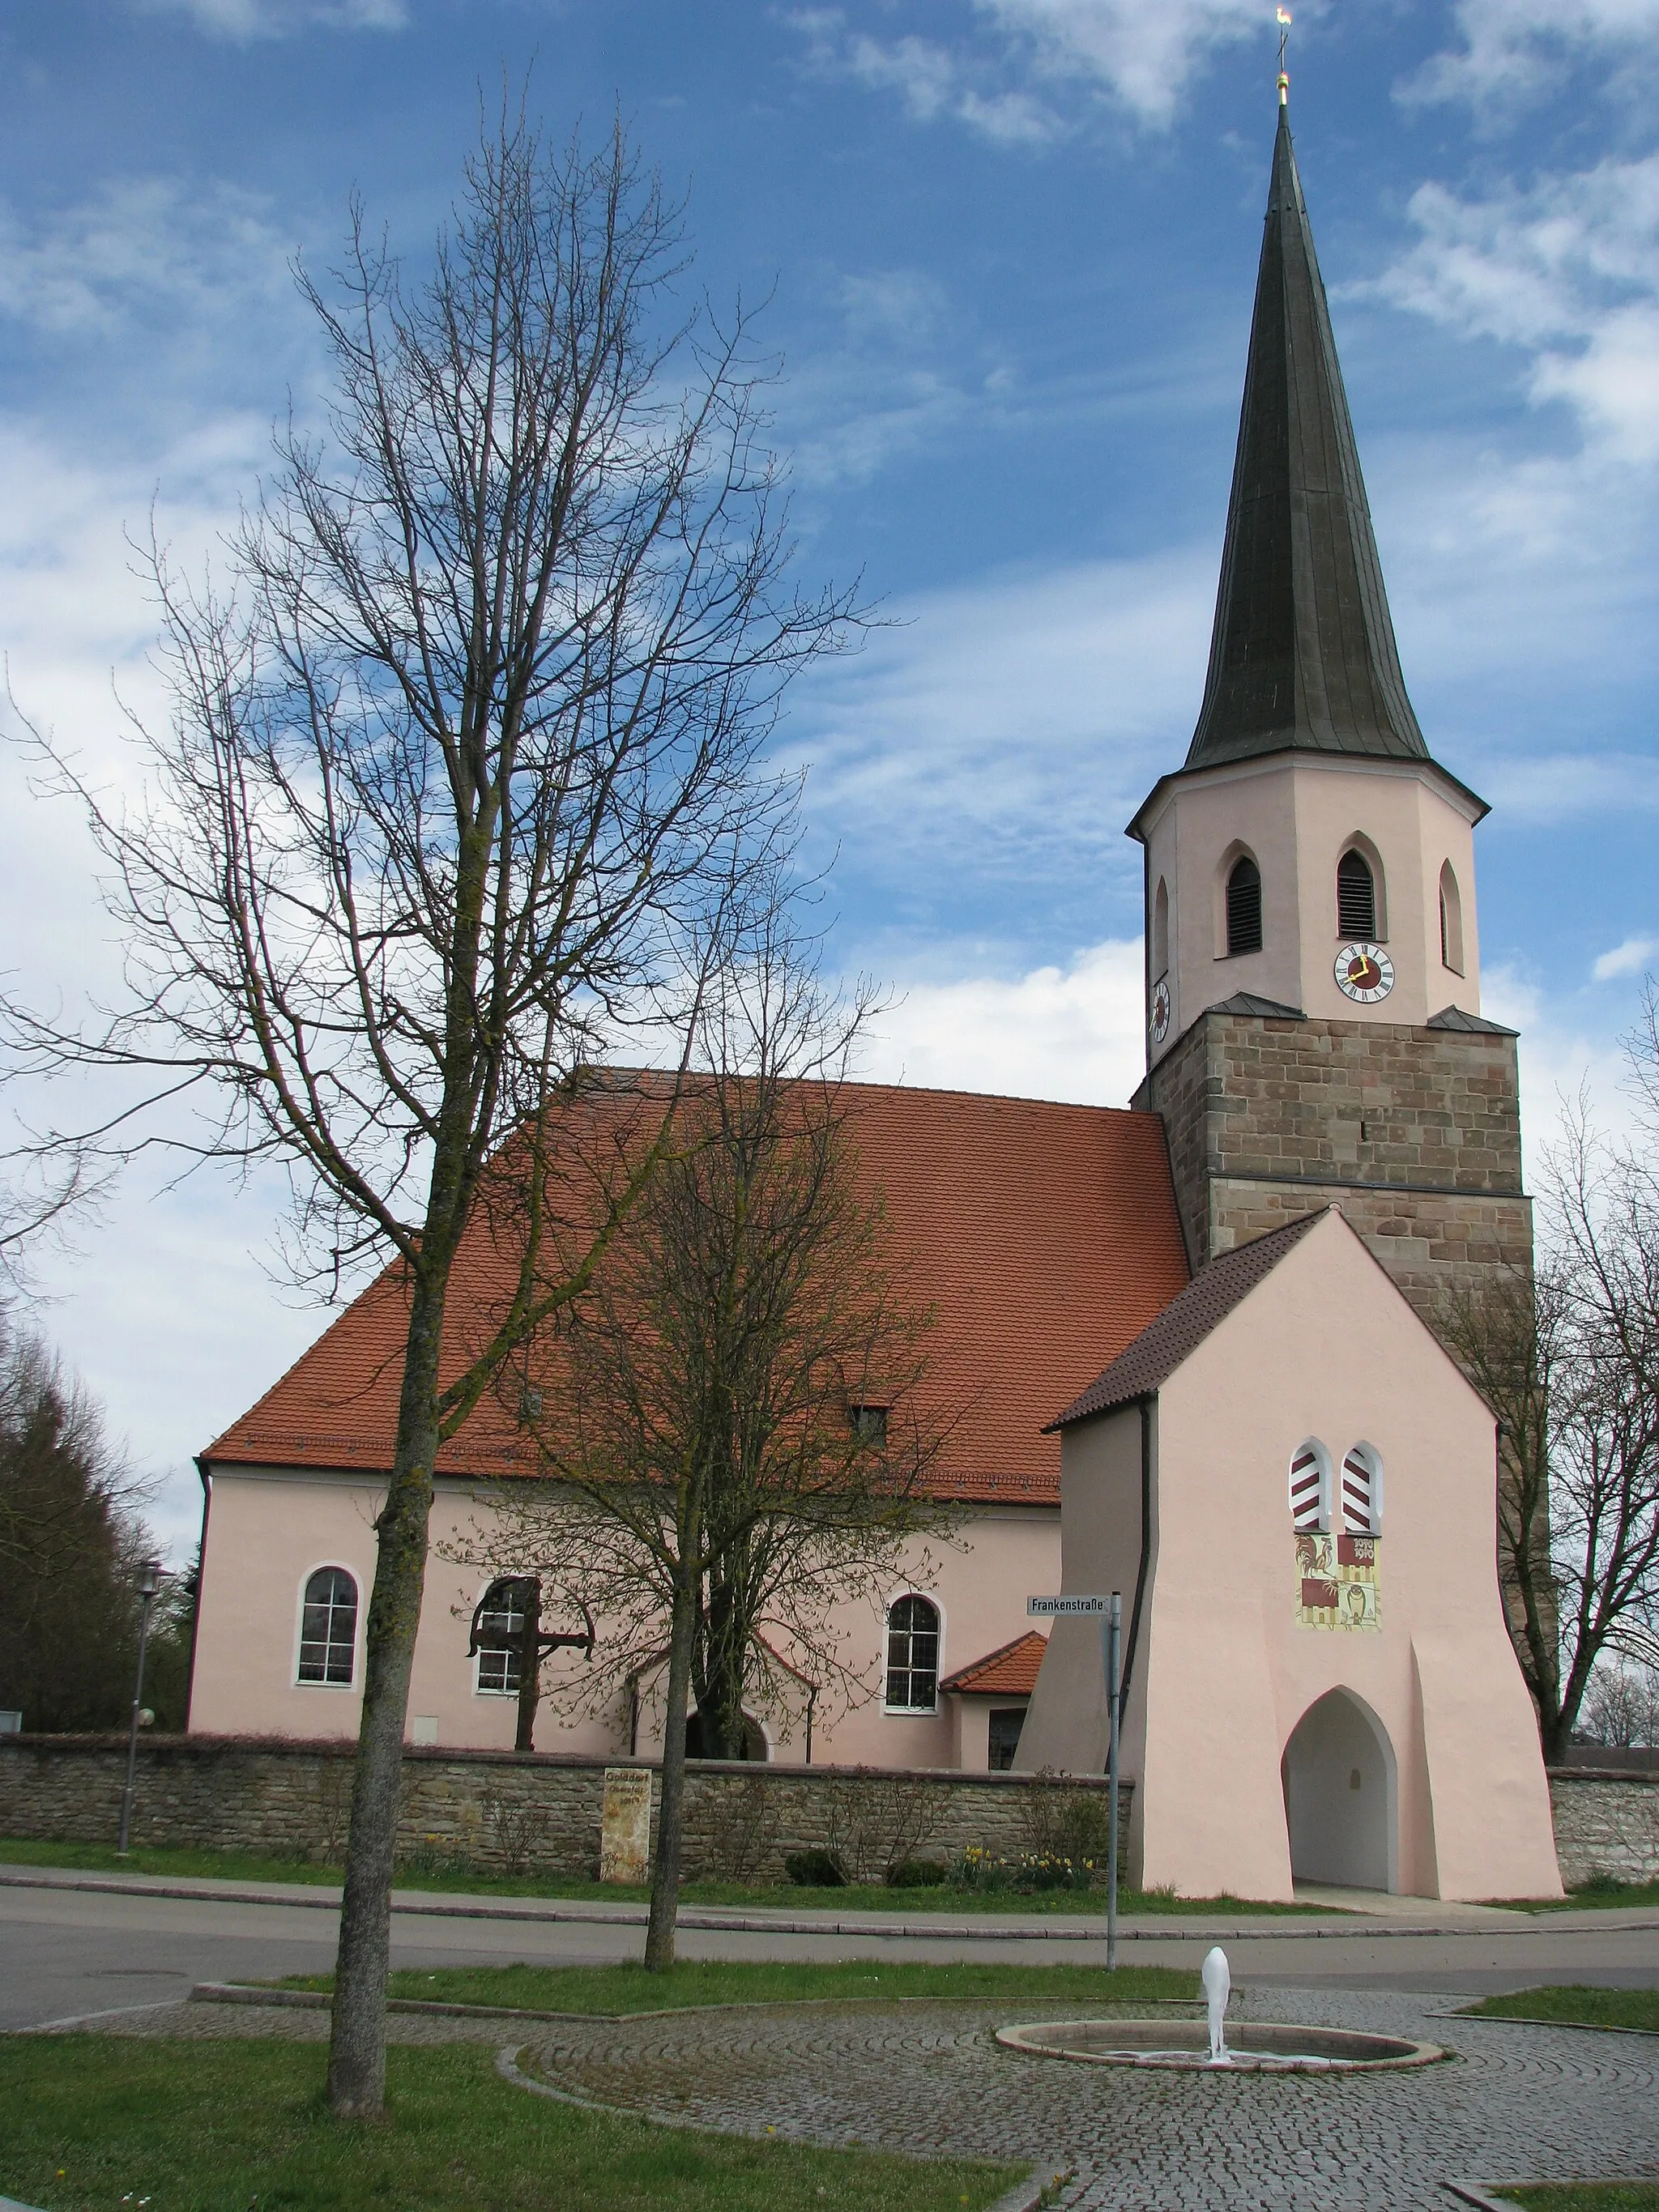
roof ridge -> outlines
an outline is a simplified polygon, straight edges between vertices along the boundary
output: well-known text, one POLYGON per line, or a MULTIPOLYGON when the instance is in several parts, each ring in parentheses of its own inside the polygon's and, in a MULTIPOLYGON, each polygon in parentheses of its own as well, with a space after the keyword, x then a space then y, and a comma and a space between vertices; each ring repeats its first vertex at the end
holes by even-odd
POLYGON ((1328 1204, 1312 1209, 1257 1238, 1213 1257, 1104 1370, 1093 1384, 1046 1426, 1047 1434, 1125 1404, 1152 1395, 1316 1223, 1340 1210, 1328 1204))

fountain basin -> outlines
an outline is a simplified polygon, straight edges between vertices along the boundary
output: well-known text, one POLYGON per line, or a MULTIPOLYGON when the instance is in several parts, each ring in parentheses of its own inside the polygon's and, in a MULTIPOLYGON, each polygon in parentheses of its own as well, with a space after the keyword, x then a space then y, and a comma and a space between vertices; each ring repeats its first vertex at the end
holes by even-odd
POLYGON ((1437 2062, 1448 2055, 1441 2046, 1358 2031, 1271 2022, 1239 2022, 1228 2027, 1228 2057, 1218 2063, 1211 2061, 1207 2027, 1202 2022, 1125 2019, 1049 2022, 1006 2027, 997 2031, 997 2041, 1005 2048, 1028 2055, 1095 2064, 1209 2071, 1324 2074, 1416 2068, 1437 2062))

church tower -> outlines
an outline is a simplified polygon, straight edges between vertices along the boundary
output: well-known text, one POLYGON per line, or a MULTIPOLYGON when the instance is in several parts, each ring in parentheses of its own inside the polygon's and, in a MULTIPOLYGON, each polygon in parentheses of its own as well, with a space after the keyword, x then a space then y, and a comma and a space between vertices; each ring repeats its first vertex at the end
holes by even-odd
POLYGON ((1327 305, 1283 101, 1284 80, 1208 671, 1196 729, 1182 769, 1161 779, 1129 826, 1145 852, 1148 1073, 1134 1102, 1163 1115, 1193 1266, 1325 1204, 1337 1204, 1426 1320, 1446 1286, 1476 1288, 1496 1272, 1531 1263, 1531 1207, 1522 1190, 1515 1033, 1481 1017, 1473 836, 1486 805, 1431 757, 1405 688, 1327 305))

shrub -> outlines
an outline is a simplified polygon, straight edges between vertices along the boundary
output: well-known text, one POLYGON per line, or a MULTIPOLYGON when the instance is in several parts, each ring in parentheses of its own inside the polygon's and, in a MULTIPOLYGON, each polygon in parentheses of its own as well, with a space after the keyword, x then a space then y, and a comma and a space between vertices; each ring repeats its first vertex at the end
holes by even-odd
POLYGON ((946 1884, 950 1871, 942 1862, 922 1858, 908 1858, 896 1863, 888 1868, 885 1875, 886 1885, 898 1888, 916 1888, 939 1887, 946 1884))
POLYGON ((791 1882, 802 1887, 836 1887, 846 1886, 846 1876, 840 1861, 833 1852, 822 1849, 810 1849, 785 1855, 784 1864, 786 1872, 791 1882))

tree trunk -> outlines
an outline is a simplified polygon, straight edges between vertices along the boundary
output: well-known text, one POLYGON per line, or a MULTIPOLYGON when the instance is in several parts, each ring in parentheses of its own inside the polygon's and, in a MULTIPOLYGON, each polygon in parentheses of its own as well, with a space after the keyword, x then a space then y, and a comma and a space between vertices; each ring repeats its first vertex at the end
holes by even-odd
POLYGON ((390 1900, 396 1847, 404 1738, 411 1666, 423 1592, 434 1462, 438 1440, 437 1389, 447 1269, 435 1285, 423 1272, 414 1284, 392 1477, 378 1527, 378 1557, 368 1618, 363 1701, 353 1790, 331 2025, 327 2095, 335 2114, 346 2118, 374 2117, 383 2110, 385 2087, 385 2005, 389 1960, 390 1900))
POLYGON ((685 1758, 685 1711, 690 1685, 691 1644, 695 1626, 695 1595, 681 1583, 676 1587, 672 1618, 665 1724, 660 1774, 660 1795, 653 1863, 651 1903, 644 1962, 647 1971, 666 1971, 675 1963, 678 1895, 683 1829, 685 1758))
POLYGON ((541 1657, 541 1583, 537 1577, 526 1577, 521 1585, 524 1601, 524 1620, 519 1658, 519 1684, 515 1748, 520 1752, 532 1752, 535 1723, 539 1696, 539 1668, 541 1657))

